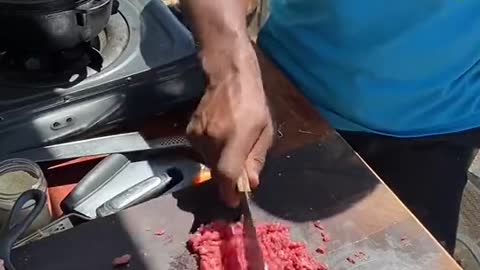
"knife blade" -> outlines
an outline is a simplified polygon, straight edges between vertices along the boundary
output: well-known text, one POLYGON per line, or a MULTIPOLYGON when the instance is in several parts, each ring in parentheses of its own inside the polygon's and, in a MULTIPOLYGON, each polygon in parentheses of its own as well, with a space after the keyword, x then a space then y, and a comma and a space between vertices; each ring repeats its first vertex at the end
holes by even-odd
POLYGON ((250 187, 248 178, 246 174, 247 173, 243 173, 238 182, 237 186, 240 193, 240 208, 242 212, 243 218, 244 237, 245 255, 249 270, 265 270, 265 264, 262 252, 257 236, 255 226, 249 205, 251 188, 250 187))
POLYGON ((25 158, 37 162, 41 162, 57 160, 77 158, 81 157, 102 155, 106 154, 123 153, 160 149, 187 148, 191 147, 190 142, 183 136, 164 137, 151 140, 147 140, 140 132, 131 132, 100 137, 58 144, 23 150, 7 154, 6 156, 1 156, 2 159, 17 158, 25 158))

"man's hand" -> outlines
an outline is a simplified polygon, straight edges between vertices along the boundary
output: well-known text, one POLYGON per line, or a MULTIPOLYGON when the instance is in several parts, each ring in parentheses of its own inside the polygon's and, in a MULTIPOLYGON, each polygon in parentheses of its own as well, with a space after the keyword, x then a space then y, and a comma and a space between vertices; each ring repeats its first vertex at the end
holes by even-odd
POLYGON ((247 174, 252 188, 258 186, 260 172, 264 165, 266 154, 272 143, 273 137, 273 128, 272 121, 263 89, 260 72, 255 52, 247 39, 239 42, 228 42, 229 46, 218 48, 214 51, 203 51, 201 56, 204 69, 207 75, 208 81, 206 92, 192 118, 187 130, 190 140, 199 152, 203 154, 206 163, 212 170, 213 177, 218 181, 221 196, 229 206, 236 207, 240 201, 236 188, 237 181, 243 173, 247 174))
POLYGON ((245 172, 248 176, 252 187, 256 187, 259 183, 259 174, 264 164, 266 154, 272 143, 273 135, 272 121, 263 89, 260 72, 256 56, 247 33, 246 21, 247 9, 257 0, 181 0, 182 9, 190 20, 195 35, 200 44, 200 54, 202 62, 208 81, 207 89, 187 128, 187 133, 193 145, 204 157, 206 163, 212 170, 213 177, 217 180, 220 187, 220 192, 227 205, 234 207, 239 204, 239 197, 236 189, 237 181, 245 172))

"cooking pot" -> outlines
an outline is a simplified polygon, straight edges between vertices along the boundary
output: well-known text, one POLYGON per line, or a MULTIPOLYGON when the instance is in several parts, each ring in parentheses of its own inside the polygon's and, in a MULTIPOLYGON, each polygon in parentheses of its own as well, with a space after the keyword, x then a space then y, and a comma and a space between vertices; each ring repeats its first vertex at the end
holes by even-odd
POLYGON ((107 24, 111 14, 116 12, 118 5, 118 0, 0 0, 0 49, 7 50, 39 51, 43 52, 48 51, 52 52, 72 48, 83 42, 89 42, 99 34, 107 24))

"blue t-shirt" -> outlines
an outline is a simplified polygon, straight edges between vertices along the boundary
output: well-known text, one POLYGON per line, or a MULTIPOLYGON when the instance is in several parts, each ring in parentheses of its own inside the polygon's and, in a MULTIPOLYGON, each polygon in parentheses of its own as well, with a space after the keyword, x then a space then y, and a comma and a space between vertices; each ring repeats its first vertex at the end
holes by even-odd
POLYGON ((271 0, 270 7, 271 14, 259 37, 258 43, 264 50, 286 73, 331 124, 339 130, 372 132, 398 137, 414 137, 450 133, 480 127, 480 0, 403 0, 399 1, 367 0, 271 0))

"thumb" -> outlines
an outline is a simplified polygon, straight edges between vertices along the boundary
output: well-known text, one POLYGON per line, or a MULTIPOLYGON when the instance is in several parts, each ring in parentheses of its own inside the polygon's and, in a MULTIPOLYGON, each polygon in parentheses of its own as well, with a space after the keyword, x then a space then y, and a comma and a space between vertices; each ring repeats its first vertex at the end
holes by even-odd
POLYGON ((273 126, 270 122, 263 130, 260 135, 257 141, 254 145, 246 160, 245 168, 252 188, 256 188, 259 184, 259 176, 265 164, 267 153, 271 146, 273 141, 273 126))

